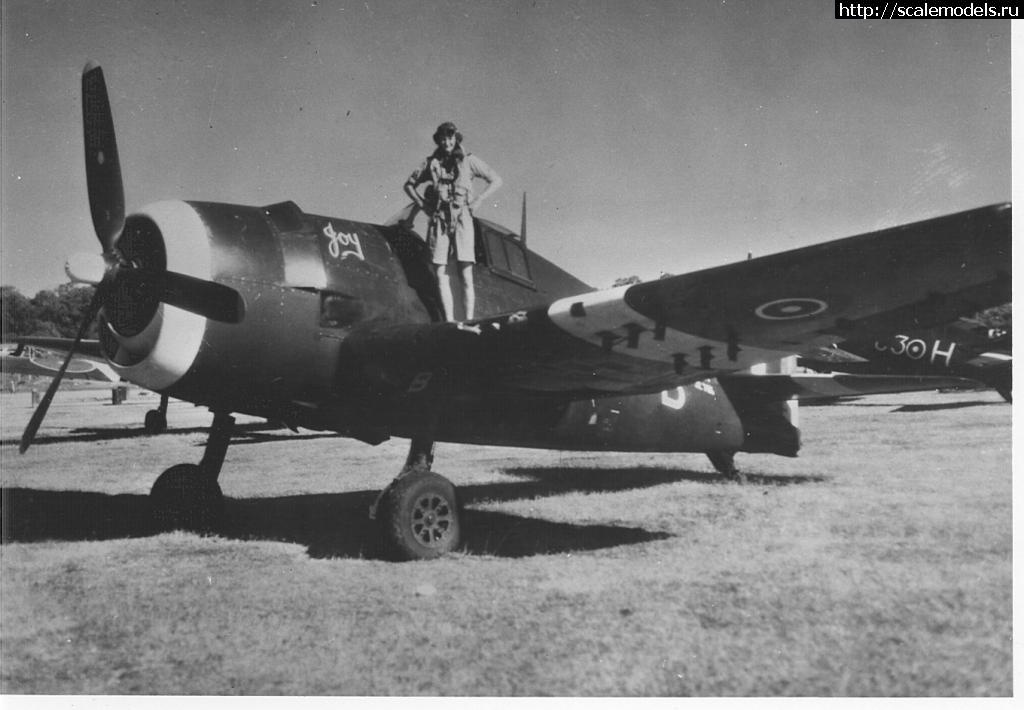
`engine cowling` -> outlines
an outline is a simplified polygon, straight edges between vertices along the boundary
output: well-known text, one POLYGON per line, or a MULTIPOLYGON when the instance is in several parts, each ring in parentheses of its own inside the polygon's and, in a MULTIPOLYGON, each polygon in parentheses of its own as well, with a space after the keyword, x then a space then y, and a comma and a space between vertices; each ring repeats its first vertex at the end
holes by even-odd
POLYGON ((212 408, 279 418, 316 428, 338 427, 344 408, 337 382, 345 377, 338 355, 342 343, 362 322, 430 321, 384 231, 374 225, 307 214, 291 202, 263 207, 201 202, 168 201, 152 204, 129 216, 115 248, 124 261, 139 268, 124 268, 101 312, 101 343, 105 355, 121 376, 144 387, 212 408), (175 307, 159 297, 159 289, 138 276, 166 271, 227 286, 244 301, 244 317, 236 322, 223 322, 175 307))
MULTIPOLYGON (((120 376, 149 389, 161 391, 177 384, 194 364, 201 350, 208 322, 204 317, 161 302, 155 289, 143 279, 120 279, 106 301, 100 315, 100 339, 104 354, 120 376)), ((205 280, 214 280, 211 240, 205 224, 192 206, 183 201, 166 201, 150 205, 126 219, 125 228, 116 246, 123 258, 137 266, 156 271, 171 270, 205 280)))

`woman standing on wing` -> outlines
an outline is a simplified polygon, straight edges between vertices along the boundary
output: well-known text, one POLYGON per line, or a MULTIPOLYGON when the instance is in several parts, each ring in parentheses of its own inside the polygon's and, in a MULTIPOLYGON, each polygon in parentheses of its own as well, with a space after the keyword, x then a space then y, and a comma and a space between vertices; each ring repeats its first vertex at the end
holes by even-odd
POLYGON ((473 265, 475 261, 475 237, 473 225, 473 213, 482 202, 502 185, 502 178, 480 158, 462 150, 462 137, 454 123, 446 122, 439 126, 432 137, 437 147, 409 177, 404 186, 405 191, 419 207, 429 215, 428 240, 446 320, 454 321, 453 298, 447 268, 450 250, 454 249, 462 281, 466 320, 474 319, 475 291, 473 280, 473 265), (479 195, 474 196, 473 183, 475 177, 485 181, 488 185, 479 195), (424 197, 419 194, 417 187, 426 182, 430 183, 424 197))

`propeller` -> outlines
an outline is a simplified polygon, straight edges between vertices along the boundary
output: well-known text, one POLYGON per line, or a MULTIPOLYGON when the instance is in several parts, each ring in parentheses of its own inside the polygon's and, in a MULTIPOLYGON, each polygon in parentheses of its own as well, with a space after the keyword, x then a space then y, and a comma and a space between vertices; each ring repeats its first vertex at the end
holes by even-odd
POLYGON ((29 448, 68 367, 89 326, 104 306, 111 305, 118 292, 150 293, 162 302, 210 319, 230 323, 240 322, 244 315, 244 302, 240 294, 232 288, 218 283, 171 271, 148 268, 126 257, 116 247, 125 227, 125 203, 122 176, 107 88, 101 67, 90 60, 85 66, 82 77, 83 122, 87 188, 93 225, 102 250, 101 257, 80 257, 69 261, 65 268, 71 280, 96 285, 96 291, 86 310, 77 335, 61 367, 55 376, 24 432, 19 449, 22 454, 29 448))

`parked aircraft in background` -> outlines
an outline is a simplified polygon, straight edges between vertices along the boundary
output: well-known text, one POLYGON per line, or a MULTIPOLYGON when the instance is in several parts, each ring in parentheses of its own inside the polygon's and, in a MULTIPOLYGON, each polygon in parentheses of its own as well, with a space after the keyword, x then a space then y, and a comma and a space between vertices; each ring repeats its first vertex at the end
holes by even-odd
MULTIPOLYGON (((795 455, 800 440, 792 419, 791 388, 766 386, 771 380, 742 372, 822 344, 888 330, 911 319, 931 325, 1010 300, 1010 206, 1006 203, 650 282, 597 291, 528 248, 521 236, 484 219, 475 219, 480 266, 475 271, 478 318, 470 322, 442 322, 428 250, 421 236, 402 221, 381 226, 303 212, 294 202, 249 206, 192 201, 158 201, 126 217, 121 173, 105 82, 100 67, 88 64, 82 78, 87 190, 102 257, 72 262, 68 273, 97 287, 78 340, 96 315, 100 320, 100 348, 116 373, 141 386, 210 408, 215 416, 201 463, 174 465, 158 477, 150 494, 156 517, 165 526, 213 530, 224 508, 218 477, 230 442, 235 411, 266 417, 297 427, 334 431, 374 444, 396 435, 412 440, 405 465, 374 505, 392 552, 403 558, 433 557, 459 546, 461 520, 455 487, 432 469, 435 441, 555 448, 587 448, 705 453, 727 471, 737 451, 795 455), (625 426, 601 424, 619 400, 636 409, 625 426)), ((61 380, 57 376, 25 431, 21 449, 28 449, 61 380)))
MULTIPOLYGON (((58 374, 64 359, 64 353, 58 355, 49 350, 21 344, 9 344, 3 346, 0 352, 0 369, 4 374, 15 375, 52 377, 58 374)), ((105 361, 99 361, 84 357, 77 357, 72 360, 63 376, 69 379, 87 380, 112 383, 116 383, 120 378, 105 361)))
MULTIPOLYGON (((10 346, 10 352, 3 354, 1 362, 4 373, 51 377, 57 376, 64 358, 76 343, 74 339, 56 337, 26 336, 16 338, 17 344, 10 346)), ((98 340, 83 340, 74 348, 77 356, 72 359, 66 371, 61 377, 75 379, 85 379, 104 382, 117 383, 123 380, 108 363, 103 354, 98 340)), ((167 421, 168 395, 161 394, 158 409, 148 410, 144 420, 144 428, 147 433, 155 435, 166 431, 167 421)))
POLYGON ((966 318, 961 318, 950 324, 935 328, 898 331, 890 337, 878 338, 852 339, 804 354, 797 362, 800 366, 826 373, 889 374, 954 376, 976 381, 994 389, 1007 401, 1012 401, 1012 332, 1008 329, 994 328, 966 318))

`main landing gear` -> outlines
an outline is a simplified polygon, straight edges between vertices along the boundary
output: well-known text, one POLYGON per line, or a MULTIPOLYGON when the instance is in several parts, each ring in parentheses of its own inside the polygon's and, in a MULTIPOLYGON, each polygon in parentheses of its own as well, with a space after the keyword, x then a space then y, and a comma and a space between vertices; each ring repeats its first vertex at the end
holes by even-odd
MULTIPOLYGON (((447 479, 431 471, 435 443, 429 436, 412 439, 406 463, 401 472, 380 494, 371 508, 370 517, 379 519, 387 553, 392 557, 403 560, 431 559, 457 549, 461 536, 459 504, 455 488, 447 479)), ((217 480, 230 442, 234 420, 229 414, 219 411, 215 415, 203 458, 199 464, 178 464, 159 475, 151 490, 150 499, 154 521, 159 531, 184 530, 206 534, 213 533, 219 528, 225 509, 224 498, 217 480)))
POLYGON ((230 441, 234 420, 229 414, 221 412, 215 414, 204 456, 199 464, 179 464, 168 469, 159 476, 151 489, 150 498, 154 521, 160 531, 180 529, 207 534, 214 532, 218 528, 224 514, 224 497, 217 481, 230 441))
POLYGON ((380 519, 386 551, 390 556, 403 560, 431 559, 457 549, 461 539, 460 511, 455 487, 445 478, 431 471, 435 444, 431 437, 412 438, 406 463, 401 472, 380 494, 370 509, 370 519, 380 519))
POLYGON ((161 395, 161 400, 158 409, 148 411, 145 416, 144 424, 145 432, 150 435, 155 435, 163 433, 167 427, 167 421, 168 395, 161 395))

